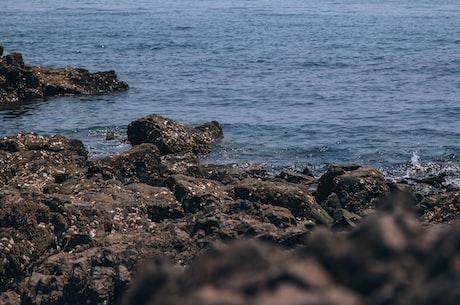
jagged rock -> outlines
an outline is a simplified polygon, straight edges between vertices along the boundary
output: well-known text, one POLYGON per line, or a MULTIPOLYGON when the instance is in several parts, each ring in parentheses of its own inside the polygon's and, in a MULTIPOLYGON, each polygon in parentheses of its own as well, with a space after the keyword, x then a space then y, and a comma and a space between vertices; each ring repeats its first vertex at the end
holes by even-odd
POLYGON ((335 193, 340 203, 340 207, 362 216, 363 210, 374 208, 377 202, 389 194, 389 188, 384 179, 383 175, 378 171, 371 167, 354 164, 348 164, 346 165, 331 165, 323 176, 319 179, 317 193, 317 200, 327 209, 325 201, 332 193, 335 193))
POLYGON ((20 134, 16 136, 6 137, 0 139, 0 171, 2 174, 0 177, 0 185, 8 185, 23 188, 41 190, 45 184, 73 177, 80 177, 86 174, 87 166, 87 152, 80 140, 71 140, 61 135, 46 135, 44 136, 31 133, 29 134, 20 134))
POLYGON ((215 181, 204 179, 190 177, 178 174, 171 177, 165 182, 174 193, 176 197, 182 204, 185 211, 189 213, 193 213, 200 210, 211 211, 221 204, 222 204, 224 200, 229 199, 228 195, 221 184, 215 181))
POLYGON ((187 152, 200 153, 208 153, 210 150, 210 144, 215 141, 223 137, 222 129, 220 125, 216 120, 196 127, 189 127, 182 124, 171 119, 163 117, 157 114, 153 114, 130 123, 128 127, 128 139, 132 145, 138 145, 142 143, 153 143, 158 147, 162 155, 187 152))
POLYGON ((182 152, 184 153, 170 154, 161 156, 161 164, 163 168, 165 175, 181 174, 196 177, 203 177, 201 165, 197 155, 191 152, 182 152))
POLYGON ((101 72, 91 73, 87 70, 74 68, 62 68, 58 69, 25 65, 21 53, 12 53, 5 56, 0 56, 0 102, 15 102, 40 98, 47 98, 66 95, 95 94, 99 94, 122 90, 126 90, 129 86, 125 83, 118 80, 114 71, 101 72))
POLYGON ((332 279, 318 265, 314 259, 302 260, 273 246, 256 242, 231 244, 230 246, 218 245, 196 261, 188 268, 182 272, 163 262, 153 262, 144 268, 142 273, 125 299, 122 305, 187 304, 230 304, 234 305, 265 304, 285 304, 289 305, 312 304, 361 304, 357 295, 351 291, 334 285, 332 279))
POLYGON ((460 216, 460 191, 457 190, 444 193, 425 196, 418 205, 418 211, 421 216, 422 221, 429 223, 441 223, 450 222, 456 219, 460 216))
POLYGON ((172 192, 168 188, 162 187, 155 187, 144 184, 136 183, 132 183, 134 184, 129 184, 126 188, 139 194, 142 197, 146 207, 146 211, 150 219, 154 221, 160 221, 164 219, 173 219, 177 218, 184 217, 184 211, 180 202, 178 202, 176 198, 172 192))
POLYGON ((266 204, 270 204, 288 208, 295 216, 307 218, 316 221, 317 223, 329 225, 332 223, 332 219, 316 201, 314 197, 310 193, 307 187, 300 185, 275 181, 265 181, 257 179, 249 178, 242 181, 234 187, 234 197, 240 199, 246 199, 252 201, 257 201, 266 204))
POLYGON ((123 305, 186 304, 357 304, 375 305, 380 304, 457 304, 460 294, 456 288, 460 282, 460 270, 458 266, 458 256, 460 252, 460 223, 437 229, 422 227, 415 216, 404 209, 395 208, 392 212, 379 212, 370 216, 349 233, 335 233, 323 227, 315 229, 301 247, 290 251, 256 241, 218 244, 184 269, 175 268, 163 260, 152 261, 142 267, 138 278, 134 280, 133 285, 124 298, 123 305))
POLYGON ((256 163, 252 163, 241 166, 226 165, 216 164, 208 164, 202 165, 202 172, 205 178, 218 181, 226 185, 237 184, 241 180, 248 178, 268 178, 268 174, 265 168, 260 164, 256 163))
MULTIPOLYGON (((459 270, 458 266, 460 226, 452 221, 458 213, 458 190, 424 196, 415 193, 406 185, 389 182, 389 195, 373 214, 365 217, 364 208, 374 208, 374 201, 388 193, 386 187, 379 187, 381 179, 359 165, 346 166, 326 174, 322 182, 332 180, 330 188, 323 184, 318 196, 327 196, 321 203, 330 214, 341 233, 334 233, 327 229, 317 231, 316 224, 331 225, 332 219, 316 202, 310 191, 315 185, 304 174, 286 171, 278 178, 272 177, 260 166, 245 167, 201 165, 193 151, 162 155, 156 145, 148 143, 135 146, 128 152, 90 161, 82 142, 59 136, 20 135, 0 139, 0 297, 0 302, 31 305, 48 304, 119 304, 121 296, 133 277, 139 262, 160 255, 182 267, 172 268, 163 261, 153 269, 164 268, 151 282, 157 298, 149 302, 200 304, 225 303, 240 304, 456 304, 458 297, 459 270), (248 239, 268 241, 271 245, 251 244, 225 247, 218 255, 208 254, 197 262, 193 262, 215 243, 248 239), (424 229, 408 211, 414 209, 429 226, 424 229), (349 210, 353 203, 359 208, 357 213, 349 210), (454 223, 448 226, 437 222, 454 223), (362 179, 364 183, 350 183, 362 179)), ((136 299, 135 304, 148 302, 136 299)))
POLYGON ((141 145, 135 146, 127 152, 101 158, 93 161, 88 172, 89 177, 100 173, 104 179, 116 179, 125 183, 140 182, 154 185, 158 184, 163 175, 161 166, 160 153, 158 149, 155 145, 148 143, 144 143, 141 145))
POLYGON ((21 300, 20 295, 13 291, 6 291, 8 292, 0 293, 0 304, 7 305, 19 305, 21 304, 21 300))
POLYGON ((306 174, 302 173, 292 170, 282 170, 276 177, 291 183, 303 184, 308 185, 312 185, 316 183, 317 183, 317 179, 316 179, 312 176, 310 174, 306 174))

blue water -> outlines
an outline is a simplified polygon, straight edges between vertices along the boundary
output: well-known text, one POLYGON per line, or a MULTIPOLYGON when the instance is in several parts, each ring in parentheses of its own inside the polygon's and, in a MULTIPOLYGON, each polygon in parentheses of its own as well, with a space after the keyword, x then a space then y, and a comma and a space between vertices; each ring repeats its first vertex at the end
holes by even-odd
POLYGON ((21 51, 27 63, 54 67, 75 66, 92 70, 116 70, 119 78, 129 83, 130 91, 102 96, 62 98, 24 104, 0 106, 0 136, 26 131, 45 133, 60 133, 83 140, 93 157, 128 149, 121 141, 105 141, 105 133, 113 130, 122 141, 128 122, 151 113, 158 113, 189 124, 196 124, 215 119, 222 123, 225 137, 203 161, 243 164, 250 162, 262 162, 272 169, 311 166, 318 174, 330 163, 358 162, 378 167, 389 176, 425 174, 447 171, 454 182, 460 182, 460 2, 456 0, 400 0, 396 1, 346 0, 272 0, 97 0, 76 1, 70 0, 1 0, 0 5, 0 43, 4 44, 6 52, 21 51))

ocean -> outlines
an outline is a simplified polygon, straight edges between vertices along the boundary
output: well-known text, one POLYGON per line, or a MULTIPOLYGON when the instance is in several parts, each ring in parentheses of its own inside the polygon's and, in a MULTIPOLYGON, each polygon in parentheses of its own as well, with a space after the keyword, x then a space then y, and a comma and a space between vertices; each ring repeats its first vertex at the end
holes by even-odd
POLYGON ((130 89, 124 92, 98 96, 68 97, 17 104, 0 104, 0 137, 21 132, 58 133, 83 140, 93 158, 129 149, 125 134, 128 123, 153 112, 192 125, 216 119, 223 125, 225 138, 214 146, 213 153, 201 157, 202 162, 234 164, 262 163, 272 172, 285 168, 301 169, 308 165, 317 176, 324 172, 329 164, 354 162, 377 167, 389 178, 425 176, 448 173, 448 183, 460 184, 460 2, 456 0, 315 0, 131 0, 36 0, 1 0, 0 5, 0 42, 7 52, 21 52, 27 64, 55 67, 81 67, 92 71, 115 70, 120 79, 129 83, 130 89), (106 141, 108 131, 118 136, 115 141, 106 141))

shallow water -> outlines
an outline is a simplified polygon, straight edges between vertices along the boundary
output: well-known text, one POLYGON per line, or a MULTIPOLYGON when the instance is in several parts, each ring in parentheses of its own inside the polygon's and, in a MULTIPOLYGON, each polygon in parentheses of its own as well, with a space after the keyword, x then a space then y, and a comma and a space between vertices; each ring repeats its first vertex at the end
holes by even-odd
POLYGON ((223 124, 225 139, 202 161, 232 163, 262 162, 272 169, 310 166, 319 175, 329 163, 356 162, 376 166, 392 177, 435 174, 448 171, 450 181, 460 183, 460 5, 457 1, 389 1, 229 0, 126 1, 110 0, 93 1, 49 0, 2 0, 0 4, 0 43, 4 43, 6 52, 22 51, 26 63, 54 67, 73 66, 96 70, 116 70, 119 78, 129 83, 130 91, 102 96, 62 98, 24 104, 0 106, 0 136, 26 131, 45 133, 61 133, 84 141, 93 157, 129 149, 122 141, 127 123, 150 113, 159 113, 188 124, 196 124, 215 119, 223 124), (118 141, 106 141, 105 136, 108 131, 118 134, 118 141))

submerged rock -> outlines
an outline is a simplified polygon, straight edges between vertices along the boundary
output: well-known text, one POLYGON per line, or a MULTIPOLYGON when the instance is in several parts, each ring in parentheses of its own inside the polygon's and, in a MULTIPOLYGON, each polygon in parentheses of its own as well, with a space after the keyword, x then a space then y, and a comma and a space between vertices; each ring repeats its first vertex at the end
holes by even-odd
POLYGON ((34 99, 70 95, 82 95, 99 94, 128 89, 128 85, 124 82, 118 80, 114 71, 90 73, 88 70, 75 68, 60 68, 58 69, 25 65, 21 53, 12 53, 4 56, 0 56, 0 102, 16 102, 34 99))

